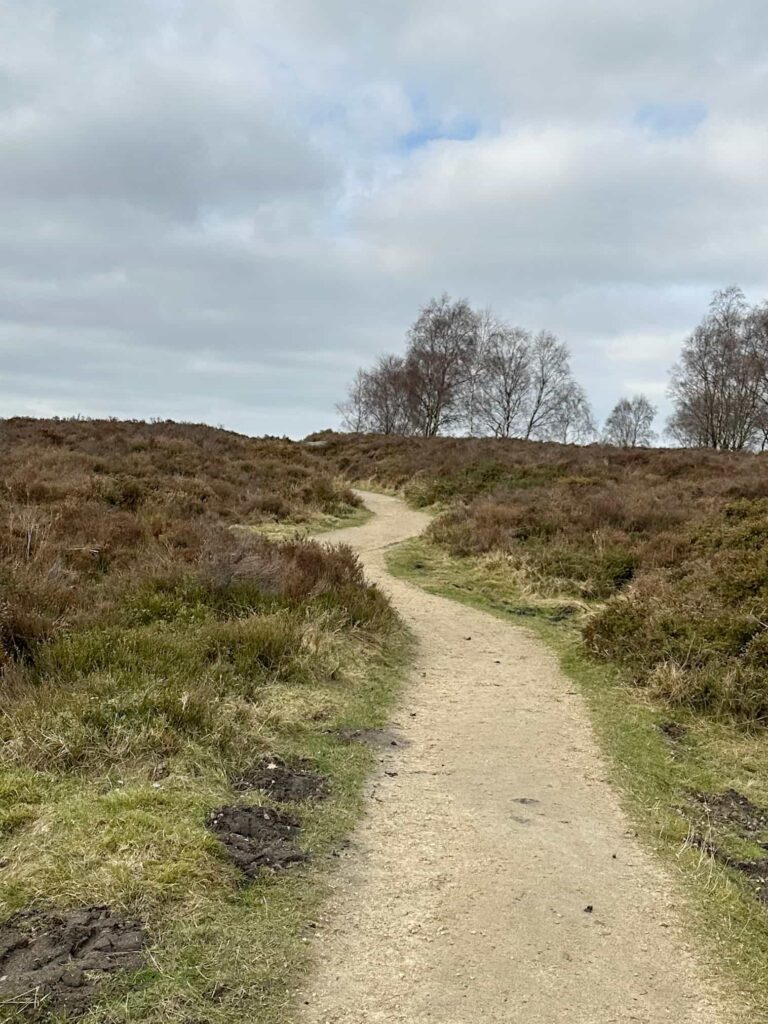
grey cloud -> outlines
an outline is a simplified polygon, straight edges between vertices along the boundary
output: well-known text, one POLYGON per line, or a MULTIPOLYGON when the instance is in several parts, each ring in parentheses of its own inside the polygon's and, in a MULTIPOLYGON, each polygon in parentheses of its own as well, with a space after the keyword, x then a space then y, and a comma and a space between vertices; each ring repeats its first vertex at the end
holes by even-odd
POLYGON ((767 294, 768 134, 763 124, 768 85, 762 47, 768 31, 768 8, 757 0, 570 2, 427 0, 365 5, 339 0, 255 4, 250 0, 142 0, 128 5, 107 0, 6 0, 0 16, 0 411, 166 415, 220 422, 254 432, 300 434, 334 422, 334 405, 356 365, 399 345, 419 303, 447 288, 527 325, 552 327, 569 340, 577 370, 604 415, 621 390, 643 384, 660 396, 680 339, 702 310, 712 288, 738 279, 756 300, 767 294), (702 111, 688 131, 657 132, 641 112, 665 106, 702 111), (438 138, 459 124, 476 125, 474 137, 460 141, 438 138))

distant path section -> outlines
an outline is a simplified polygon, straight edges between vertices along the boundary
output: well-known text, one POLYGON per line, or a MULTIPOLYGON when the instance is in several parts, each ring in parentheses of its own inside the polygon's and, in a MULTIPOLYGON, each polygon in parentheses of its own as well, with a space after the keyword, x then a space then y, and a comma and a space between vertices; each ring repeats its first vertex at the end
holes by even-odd
POLYGON ((363 526, 327 535, 329 543, 347 542, 358 551, 369 576, 383 588, 418 637, 418 657, 393 725, 396 745, 386 745, 368 800, 367 814, 345 853, 314 942, 316 968, 299 1000, 303 1024, 612 1024, 616 1022, 722 1024, 740 1019, 706 979, 680 923, 670 884, 653 858, 637 842, 611 788, 581 700, 546 648, 525 630, 392 578, 384 566, 385 547, 422 532, 428 518, 392 497, 366 493, 362 497, 375 516, 363 526))

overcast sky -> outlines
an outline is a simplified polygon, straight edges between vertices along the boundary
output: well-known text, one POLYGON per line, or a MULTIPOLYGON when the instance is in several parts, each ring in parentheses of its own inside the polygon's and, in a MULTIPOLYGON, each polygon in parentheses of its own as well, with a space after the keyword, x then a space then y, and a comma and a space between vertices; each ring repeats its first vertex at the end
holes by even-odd
POLYGON ((202 420, 251 433, 302 435, 338 423, 334 408, 356 368, 386 350, 402 351, 406 328, 431 295, 447 291, 532 329, 550 328, 570 345, 575 372, 602 418, 621 394, 641 391, 663 404, 667 370, 714 288, 740 282, 751 300, 768 298, 768 3, 753 0, 374 0, 0 0, 0 415, 114 415, 202 420))

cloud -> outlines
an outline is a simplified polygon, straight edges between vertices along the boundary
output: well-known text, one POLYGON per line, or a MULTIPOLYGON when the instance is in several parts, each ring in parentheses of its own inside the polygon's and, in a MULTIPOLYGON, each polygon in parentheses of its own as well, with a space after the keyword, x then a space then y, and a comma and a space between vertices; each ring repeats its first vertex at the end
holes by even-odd
POLYGON ((0 10, 0 407, 4 416, 19 412, 169 415, 220 422, 251 432, 301 434, 335 422, 334 406, 356 366, 399 346, 421 302, 446 289, 530 327, 549 326, 569 341, 576 369, 603 416, 622 392, 642 383, 658 399, 682 338, 705 309, 711 289, 738 280, 754 300, 768 295, 768 131, 764 122, 768 77, 761 41, 768 32, 768 9, 759 0, 586 3, 429 0, 362 6, 347 0, 253 4, 250 0, 140 0, 128 5, 109 0, 7 0, 0 10))

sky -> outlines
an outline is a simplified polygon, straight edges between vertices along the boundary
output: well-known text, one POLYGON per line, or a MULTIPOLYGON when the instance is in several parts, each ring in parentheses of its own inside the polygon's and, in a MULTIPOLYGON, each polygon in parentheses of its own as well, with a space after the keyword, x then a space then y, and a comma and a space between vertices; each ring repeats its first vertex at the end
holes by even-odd
POLYGON ((768 298, 768 8, 762 0, 374 0, 0 0, 0 415, 158 417, 222 424, 245 433, 298 436, 339 423, 335 408, 355 370, 385 351, 402 352, 408 326, 431 296, 449 292, 531 330, 552 329, 570 346, 574 371, 602 419, 622 394, 645 393, 665 411, 668 370, 715 289, 738 282, 752 302, 768 298))

